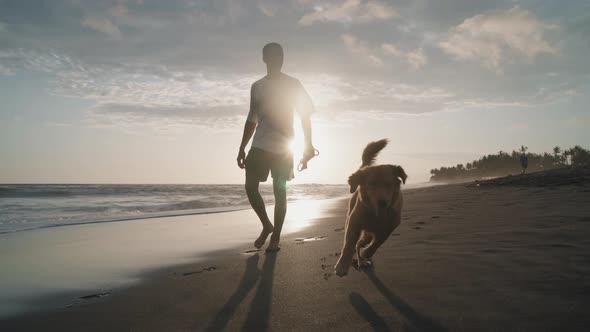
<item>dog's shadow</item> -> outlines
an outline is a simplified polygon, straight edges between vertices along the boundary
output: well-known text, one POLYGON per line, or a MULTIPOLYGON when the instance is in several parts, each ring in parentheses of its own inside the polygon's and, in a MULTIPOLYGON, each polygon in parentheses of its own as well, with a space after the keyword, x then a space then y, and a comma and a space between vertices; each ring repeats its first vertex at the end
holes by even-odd
MULTIPOLYGON (((393 308, 397 310, 402 315, 412 328, 421 331, 438 331, 442 332, 448 330, 436 322, 431 318, 418 312, 410 305, 390 290, 376 275, 372 269, 364 270, 364 272, 379 291, 387 300, 393 308)), ((350 302, 358 313, 371 324, 372 328, 376 331, 390 331, 385 321, 377 314, 363 297, 356 293, 350 293, 350 302)))
POLYGON ((375 312, 371 305, 367 302, 365 298, 356 292, 352 292, 349 296, 350 302, 354 308, 359 314, 362 317, 369 323, 374 331, 391 331, 384 319, 375 312))

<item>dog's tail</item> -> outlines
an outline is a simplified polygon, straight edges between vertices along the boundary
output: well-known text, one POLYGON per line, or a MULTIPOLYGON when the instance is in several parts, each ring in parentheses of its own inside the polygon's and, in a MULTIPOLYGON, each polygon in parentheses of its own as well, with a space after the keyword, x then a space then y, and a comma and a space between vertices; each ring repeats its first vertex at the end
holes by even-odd
POLYGON ((379 153, 388 143, 388 139, 382 139, 374 142, 370 142, 363 151, 362 156, 362 163, 361 167, 369 166, 373 164, 376 158, 379 153))

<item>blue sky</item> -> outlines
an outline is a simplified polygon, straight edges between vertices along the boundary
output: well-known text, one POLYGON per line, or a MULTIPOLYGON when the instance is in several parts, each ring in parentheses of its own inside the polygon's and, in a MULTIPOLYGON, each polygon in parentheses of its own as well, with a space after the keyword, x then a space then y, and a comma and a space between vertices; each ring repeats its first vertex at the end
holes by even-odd
POLYGON ((80 1, 0 0, 0 156, 0 183, 242 183, 244 174, 234 163, 248 106, 250 84, 265 74, 260 48, 269 41, 281 42, 285 50, 284 71, 300 79, 314 100, 317 111, 313 118, 315 144, 323 153, 306 172, 297 175, 296 182, 342 183, 358 165, 361 150, 368 141, 388 137, 392 141, 379 160, 404 166, 413 182, 427 181, 429 169, 469 161, 483 154, 513 149, 525 144, 534 152, 549 151, 555 144, 564 147, 580 144, 589 147, 590 38, 590 4, 586 1, 420 1, 316 1, 312 0, 208 1, 80 1))

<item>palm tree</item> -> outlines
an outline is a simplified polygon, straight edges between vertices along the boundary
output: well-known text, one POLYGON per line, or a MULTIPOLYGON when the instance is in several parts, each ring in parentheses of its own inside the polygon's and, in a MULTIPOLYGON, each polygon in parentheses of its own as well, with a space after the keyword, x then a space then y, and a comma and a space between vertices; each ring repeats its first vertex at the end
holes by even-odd
POLYGON ((554 165, 557 166, 563 165, 563 157, 564 156, 560 155, 561 151, 561 148, 558 146, 555 146, 553 149, 554 165))
POLYGON ((521 152, 520 161, 522 169, 522 173, 520 174, 524 174, 528 165, 528 157, 526 153, 526 152, 528 149, 529 148, 522 145, 521 146, 521 152))

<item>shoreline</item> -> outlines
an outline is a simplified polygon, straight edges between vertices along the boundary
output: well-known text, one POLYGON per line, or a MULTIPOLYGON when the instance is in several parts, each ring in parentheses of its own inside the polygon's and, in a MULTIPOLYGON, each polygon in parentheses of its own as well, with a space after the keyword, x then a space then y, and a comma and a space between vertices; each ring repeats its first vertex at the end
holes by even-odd
POLYGON ((283 249, 276 254, 244 253, 248 248, 240 246, 216 252, 203 261, 161 268, 137 284, 107 296, 64 309, 33 313, 0 321, 0 326, 11 329, 108 330, 167 330, 174 331, 203 330, 317 330, 321 329, 362 330, 494 331, 499 330, 578 331, 590 324, 584 309, 589 305, 590 281, 586 276, 590 269, 590 196, 581 194, 590 191, 588 184, 580 186, 562 186, 554 188, 528 187, 475 187, 452 185, 405 190, 405 205, 401 225, 376 254, 374 272, 364 273, 352 270, 346 278, 335 277, 332 270, 342 243, 346 200, 340 200, 311 226, 284 236, 281 243, 283 249), (311 239, 306 242, 296 237, 311 239))
MULTIPOLYGON (((6 233, 0 235, 4 241, 0 242, 0 261, 6 271, 0 277, 0 281, 4 288, 0 309, 0 320, 25 315, 65 308, 69 302, 75 303, 84 297, 97 294, 106 294, 95 298, 110 296, 113 292, 127 289, 151 279, 150 276, 172 267, 203 262, 209 257, 216 257, 236 250, 250 245, 260 232, 260 222, 251 209, 245 209, 193 215, 167 216, 127 220, 116 220, 122 222, 93 222, 40 228, 31 230, 6 233), (145 241, 160 241, 166 234, 166 242, 175 239, 181 244, 165 244, 145 243, 145 241), (205 244, 191 245, 186 241, 202 242, 207 233, 213 233, 205 244), (135 238, 135 244, 129 254, 127 237, 135 238), (101 257, 99 252, 109 250, 112 258, 101 257), (28 267, 19 266, 21 260, 28 262, 28 267), (227 229, 243 234, 225 234, 227 229), (73 262, 59 262, 62 257, 73 262), (144 240, 138 242, 137 238, 143 236, 144 240), (77 257, 67 250, 77 252, 77 257), (148 257, 151 252, 156 258, 148 257), (27 255, 32 249, 36 252, 27 255), (29 278, 33 280, 16 280, 29 278), (21 304, 13 305, 13 301, 21 304)), ((313 216, 323 213, 316 208, 321 205, 330 205, 346 198, 339 197, 314 201, 302 200, 290 202, 289 207, 311 206, 300 223, 294 223, 292 219, 298 214, 288 214, 283 231, 284 237, 307 227, 314 221, 313 216)), ((267 212, 271 215, 275 205, 267 205, 267 212)))

